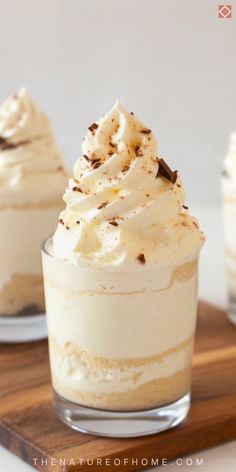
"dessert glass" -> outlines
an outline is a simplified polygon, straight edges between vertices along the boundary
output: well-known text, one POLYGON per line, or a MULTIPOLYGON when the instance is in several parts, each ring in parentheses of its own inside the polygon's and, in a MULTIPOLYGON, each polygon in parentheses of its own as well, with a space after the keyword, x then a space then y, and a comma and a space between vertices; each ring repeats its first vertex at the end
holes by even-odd
POLYGON ((47 336, 43 282, 40 254, 40 248, 45 237, 51 233, 57 221, 58 213, 60 210, 59 202, 55 202, 55 205, 45 209, 43 205, 37 204, 24 208, 8 208, 0 210, 0 226, 1 234, 0 261, 3 271, 0 277, 2 287, 0 290, 0 341, 5 342, 21 342, 42 339, 47 336))
POLYGON ((0 106, 0 243, 0 342, 15 342, 35 340, 45 338, 47 334, 40 249, 43 242, 52 232, 58 219, 58 214, 62 208, 61 195, 68 177, 67 173, 64 168, 62 155, 58 148, 48 119, 24 88, 9 98, 0 106))
POLYGON ((222 176, 222 193, 223 207, 224 229, 225 250, 226 268, 226 274, 228 290, 228 305, 227 314, 230 321, 234 324, 236 324, 236 185, 234 179, 232 179, 225 169, 222 176))
POLYGON ((191 368, 197 307, 198 252, 176 267, 149 268, 134 272, 112 272, 90 266, 77 265, 70 261, 55 257, 50 250, 51 239, 44 244, 42 253, 49 340, 49 350, 55 409, 61 420, 74 429, 81 431, 104 436, 123 437, 147 435, 173 427, 182 421, 187 415, 190 405, 191 368))

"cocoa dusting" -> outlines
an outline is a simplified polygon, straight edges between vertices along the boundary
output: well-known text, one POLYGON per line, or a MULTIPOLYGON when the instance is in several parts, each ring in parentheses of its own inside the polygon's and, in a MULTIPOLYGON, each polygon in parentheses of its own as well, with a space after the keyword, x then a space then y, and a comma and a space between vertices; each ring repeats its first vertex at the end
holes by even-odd
POLYGON ((102 163, 101 163, 100 159, 95 159, 91 161, 91 165, 93 169, 95 169, 101 166, 102 163))
POLYGON ((109 221, 109 225, 110 224, 116 227, 118 226, 118 223, 115 221, 109 221))
POLYGON ((5 150, 14 149, 19 147, 25 145, 29 144, 31 142, 28 140, 24 140, 14 143, 13 143, 2 137, 0 137, 0 150, 4 151, 5 150))
POLYGON ((74 191, 78 192, 83 193, 83 192, 80 187, 76 186, 72 188, 72 191, 74 191))
POLYGON ((145 264, 146 260, 144 254, 142 253, 137 256, 137 260, 142 264, 145 264))
POLYGON ((136 157, 143 157, 144 154, 142 150, 140 149, 139 148, 136 152, 136 157))
POLYGON ((129 170, 130 166, 129 164, 125 164, 122 168, 122 172, 125 172, 129 170))
POLYGON ((106 207, 108 205, 108 201, 106 201, 102 203, 101 204, 98 208, 97 206, 97 209, 101 209, 106 207))
POLYGON ((140 131, 142 132, 140 133, 145 134, 150 134, 151 133, 151 129, 144 129, 140 131))
POLYGON ((93 135, 95 131, 98 127, 99 126, 95 123, 94 123, 88 127, 89 131, 93 133, 93 135))

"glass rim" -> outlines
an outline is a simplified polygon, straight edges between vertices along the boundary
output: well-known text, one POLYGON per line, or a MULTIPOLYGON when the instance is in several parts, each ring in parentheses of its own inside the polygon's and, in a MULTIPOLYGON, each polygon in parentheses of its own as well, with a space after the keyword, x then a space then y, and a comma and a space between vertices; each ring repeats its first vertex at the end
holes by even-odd
MULTIPOLYGON (((54 255, 53 253, 49 251, 48 246, 48 245, 53 239, 53 235, 44 240, 41 246, 41 254, 45 254, 45 255, 50 257, 55 260, 60 261, 65 264, 74 266, 73 261, 72 261, 68 259, 64 259, 54 255)), ((81 264, 82 268, 88 267, 98 271, 104 271, 119 274, 117 273, 124 274, 129 274, 133 272, 134 271, 114 270, 116 271, 110 270, 109 271, 109 267, 95 267, 94 265, 86 264, 81 264)), ((191 259, 191 261, 196 260, 198 263, 199 261, 200 250, 198 250, 191 259)), ((164 265, 166 266, 158 267, 158 270, 162 270, 166 268, 170 268, 172 266, 170 265, 164 265)), ((149 266, 149 270, 153 270, 154 268, 149 266)), ((142 274, 143 270, 139 270, 140 274, 142 274)), ((200 271, 198 267, 197 272, 200 271)), ((148 268, 145 269, 148 270, 148 268)))

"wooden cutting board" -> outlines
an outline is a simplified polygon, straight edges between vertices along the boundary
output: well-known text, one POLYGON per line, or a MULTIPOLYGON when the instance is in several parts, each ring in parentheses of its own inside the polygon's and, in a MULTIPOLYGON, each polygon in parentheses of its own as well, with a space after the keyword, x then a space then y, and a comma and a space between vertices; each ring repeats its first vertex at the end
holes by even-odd
POLYGON ((91 436, 75 432, 60 422, 53 411, 47 348, 47 342, 16 345, 0 345, 0 443, 27 462, 37 467, 41 471, 66 472, 105 470, 114 471, 121 470, 130 471, 142 469, 141 458, 148 459, 150 467, 152 460, 164 458, 171 459, 236 438, 236 328, 228 322, 223 311, 201 302, 199 311, 193 372, 192 405, 187 421, 176 428, 160 434, 134 439, 110 439, 91 436), (110 459, 110 466, 105 466, 105 458, 110 459), (124 466, 122 460, 128 457, 128 464, 124 466), (121 460, 120 466, 114 464, 114 457, 116 464, 121 460), (104 466, 99 465, 98 457, 104 466), (81 459, 85 459, 83 466, 81 459))

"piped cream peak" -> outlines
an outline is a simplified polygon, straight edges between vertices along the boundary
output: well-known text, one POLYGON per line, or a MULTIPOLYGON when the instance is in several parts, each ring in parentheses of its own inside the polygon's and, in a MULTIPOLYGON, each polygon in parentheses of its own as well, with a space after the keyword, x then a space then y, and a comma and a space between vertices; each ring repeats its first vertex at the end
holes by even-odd
POLYGON ((173 172, 163 159, 159 159, 156 138, 151 130, 123 107, 117 100, 111 111, 90 125, 82 144, 82 155, 74 165, 74 178, 69 181, 64 197, 66 208, 60 215, 60 222, 53 239, 54 252, 57 257, 72 259, 77 262, 94 264, 99 267, 107 267, 111 270, 141 270, 145 267, 159 265, 173 264, 189 257, 195 257, 203 242, 203 237, 196 221, 183 206, 185 197, 183 187, 177 172, 173 172))
POLYGON ((55 192, 59 194, 64 186, 67 175, 64 169, 63 157, 57 146, 51 126, 47 117, 28 93, 24 87, 18 93, 11 96, 3 102, 0 108, 0 195, 2 203, 5 199, 7 204, 22 204, 32 201, 32 197, 36 201, 43 201, 49 198, 55 198, 55 192))

